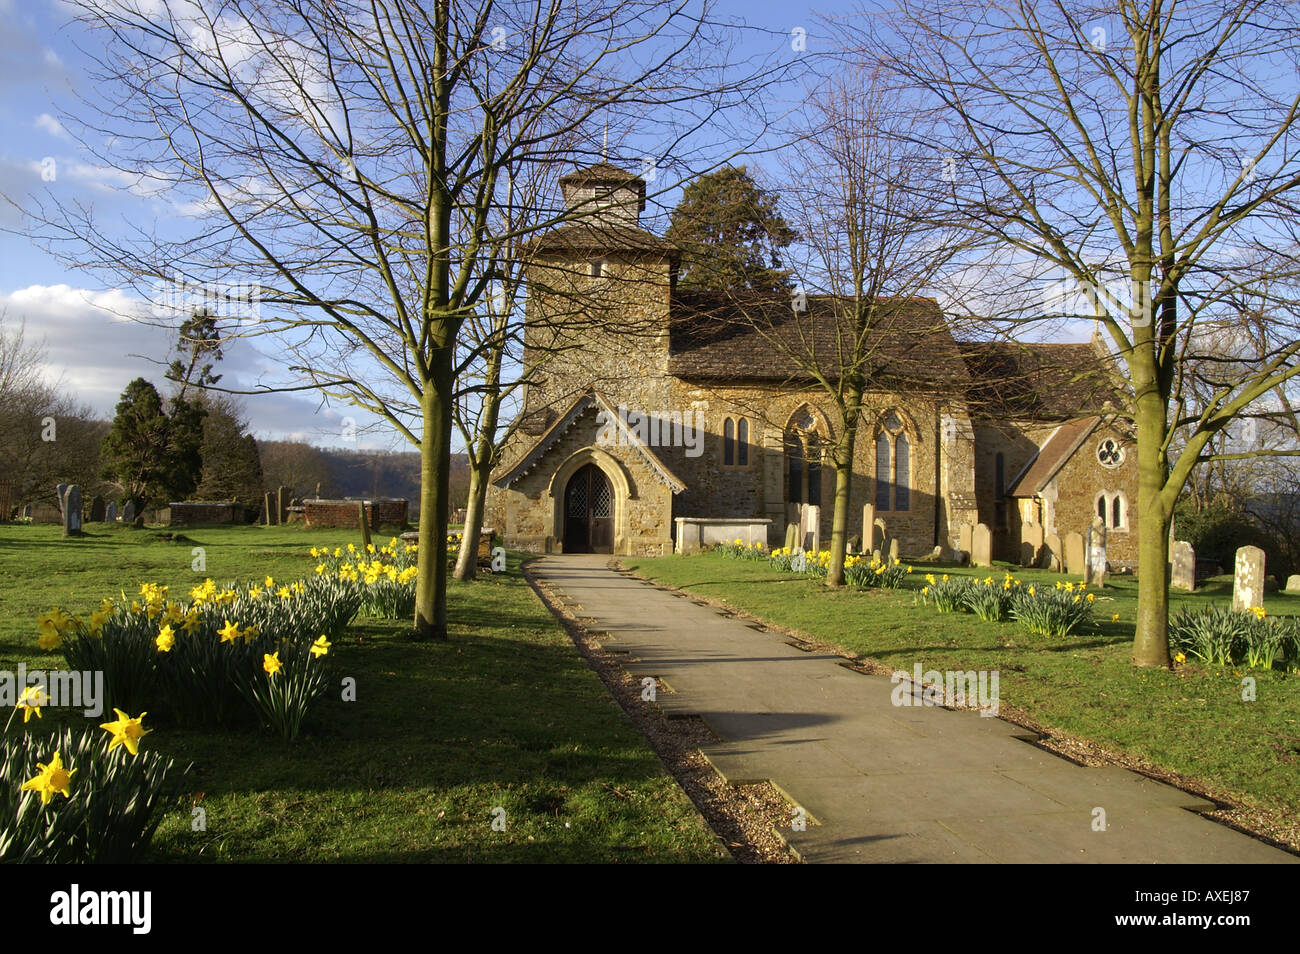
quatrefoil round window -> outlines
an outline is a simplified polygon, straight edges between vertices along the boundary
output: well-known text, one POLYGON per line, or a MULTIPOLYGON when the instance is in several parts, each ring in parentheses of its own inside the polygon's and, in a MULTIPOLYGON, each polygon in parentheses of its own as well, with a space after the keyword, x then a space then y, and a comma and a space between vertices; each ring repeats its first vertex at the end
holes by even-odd
POLYGON ((1115 439, 1108 438, 1101 441, 1097 447, 1097 459, 1104 466, 1112 468, 1117 467, 1123 463, 1124 457, 1124 451, 1122 445, 1115 439))

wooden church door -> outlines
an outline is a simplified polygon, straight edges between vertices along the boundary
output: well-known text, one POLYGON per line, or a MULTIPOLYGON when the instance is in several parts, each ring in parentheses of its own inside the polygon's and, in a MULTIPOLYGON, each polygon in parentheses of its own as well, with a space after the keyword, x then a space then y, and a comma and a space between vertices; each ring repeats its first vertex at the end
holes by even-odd
POLYGON ((564 510, 565 518, 563 547, 565 553, 612 553, 613 541, 613 504, 611 487, 604 473, 595 464, 587 464, 570 478, 565 491, 564 510))

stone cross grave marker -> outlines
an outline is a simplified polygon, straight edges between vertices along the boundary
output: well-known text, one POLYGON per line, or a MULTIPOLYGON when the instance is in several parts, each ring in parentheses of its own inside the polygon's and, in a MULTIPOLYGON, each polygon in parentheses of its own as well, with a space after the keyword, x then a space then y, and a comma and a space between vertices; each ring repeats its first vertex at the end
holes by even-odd
POLYGON ((1263 606, 1265 555, 1263 550, 1254 546, 1246 546, 1237 550, 1236 556, 1233 593, 1233 611, 1249 611, 1263 606))
POLYGON ((1195 592, 1195 582, 1196 560, 1194 548, 1188 541, 1175 541, 1172 552, 1170 587, 1195 592))

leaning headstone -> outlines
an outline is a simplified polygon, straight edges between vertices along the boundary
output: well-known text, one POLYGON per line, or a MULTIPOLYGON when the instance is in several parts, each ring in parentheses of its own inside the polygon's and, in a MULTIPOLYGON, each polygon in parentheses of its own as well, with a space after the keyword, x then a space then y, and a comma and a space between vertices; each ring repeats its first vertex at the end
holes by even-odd
POLYGON ((136 517, 136 508, 134 500, 128 500, 124 506, 122 513, 122 521, 124 525, 133 525, 136 517))
POLYGON ((1285 591, 1289 593, 1300 593, 1300 575, 1292 575, 1288 577, 1286 584, 1285 591))
POLYGON ((799 527, 794 523, 787 524, 784 545, 787 553, 792 553, 799 546, 799 527))
POLYGON ((900 551, 898 539, 899 538, 895 537, 891 539, 889 547, 889 557, 891 563, 898 562, 900 558, 900 551))
POLYGON ((1103 587, 1105 583, 1107 560, 1106 550, 1107 540, 1107 528, 1100 517, 1094 517, 1088 531, 1087 544, 1087 553, 1084 572, 1084 582, 1089 585, 1103 587))
POLYGON ((61 517, 65 510, 65 496, 69 487, 68 483, 60 483, 56 485, 56 494, 61 517))
POLYGON ((1077 532, 1069 532, 1063 539, 1064 561, 1065 572, 1070 575, 1083 575, 1086 555, 1085 548, 1085 543, 1083 535, 1077 532))
POLYGON ((992 541, 991 530, 986 524, 980 523, 973 530, 971 540, 971 562, 972 566, 991 567, 992 563, 992 541))
POLYGON ((116 522, 118 515, 117 501, 111 500, 106 504, 105 517, 105 522, 112 523, 116 522))
POLYGON ((102 496, 98 495, 92 498, 88 519, 92 522, 103 522, 106 510, 105 506, 105 502, 102 496))
POLYGON ((1263 606, 1265 563, 1265 555, 1263 550, 1254 546, 1248 546, 1237 549, 1234 579, 1233 598, 1233 611, 1250 611, 1263 606))
POLYGON ((82 530, 82 509, 83 503, 80 488, 75 485, 70 485, 63 498, 64 505, 63 516, 63 536, 78 536, 82 530))
POLYGON ((1189 592, 1195 592, 1195 579, 1196 561, 1194 549, 1188 541, 1176 541, 1173 546, 1172 555, 1170 584, 1172 588, 1185 590, 1189 592))

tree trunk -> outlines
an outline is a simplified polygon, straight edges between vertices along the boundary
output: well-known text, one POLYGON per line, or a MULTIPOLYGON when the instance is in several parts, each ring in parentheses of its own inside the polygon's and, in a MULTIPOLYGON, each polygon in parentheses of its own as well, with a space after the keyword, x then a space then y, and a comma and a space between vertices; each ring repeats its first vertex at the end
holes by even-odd
POLYGON ((430 380, 426 382, 422 402, 424 431, 421 440, 421 483, 418 534, 418 569, 414 629, 416 639, 447 639, 447 547, 450 459, 452 374, 450 345, 434 346, 431 356, 430 380))
POLYGON ((834 455, 836 471, 835 494, 833 507, 830 558, 826 583, 830 587, 841 587, 844 583, 844 563, 846 552, 847 528, 851 498, 851 486, 856 435, 861 405, 861 392, 851 388, 846 401, 846 412, 842 421, 840 436, 835 445, 834 455))
POLYGON ((1148 394, 1137 401, 1137 424, 1139 544, 1139 601, 1132 661, 1136 666, 1169 668, 1171 662, 1168 644, 1168 536, 1172 510, 1166 504, 1163 493, 1167 469, 1161 448, 1164 431, 1164 414, 1159 395, 1148 394))
POLYGON ((471 455, 469 490, 461 546, 457 559, 453 575, 455 579, 465 581, 474 579, 476 575, 477 563, 478 540, 481 533, 483 521, 483 511, 487 487, 487 480, 475 455, 471 455))

